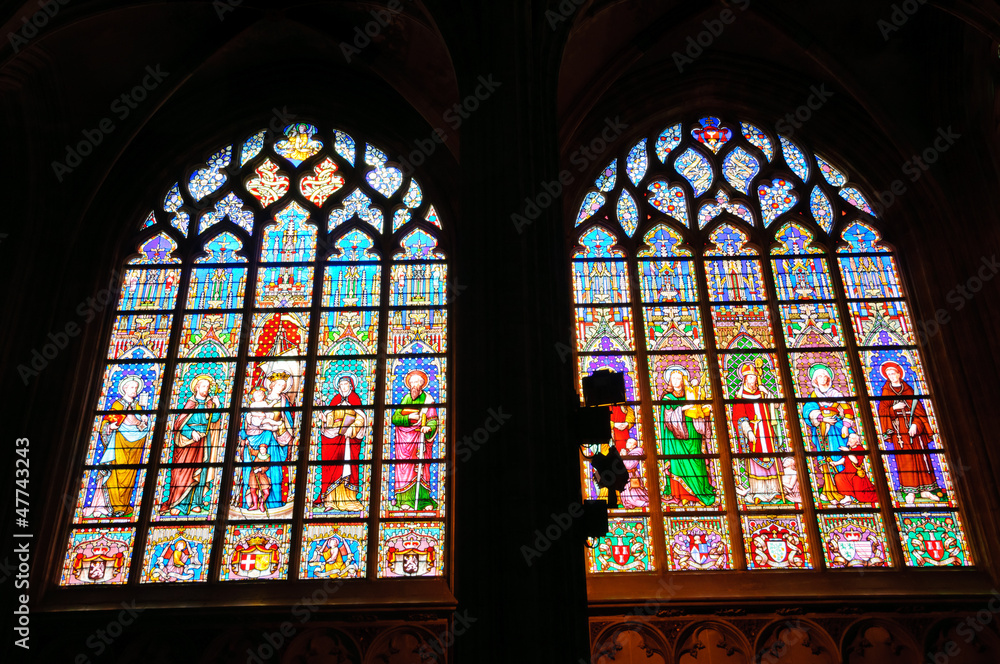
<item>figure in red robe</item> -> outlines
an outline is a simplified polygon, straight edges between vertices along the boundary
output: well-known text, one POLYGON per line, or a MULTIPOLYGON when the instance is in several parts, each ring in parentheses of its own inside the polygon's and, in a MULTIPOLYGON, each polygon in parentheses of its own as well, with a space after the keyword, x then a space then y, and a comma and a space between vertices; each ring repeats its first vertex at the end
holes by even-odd
MULTIPOLYGON (((881 373, 886 380, 881 395, 886 398, 878 403, 878 410, 881 433, 888 447, 894 450, 905 451, 930 450, 933 440, 933 432, 925 408, 919 399, 913 398, 914 390, 903 378, 904 371, 897 362, 887 361, 882 364, 881 373)), ((907 504, 914 504, 917 495, 930 501, 938 501, 940 489, 928 454, 896 454, 895 458, 900 488, 907 504)))
POLYGON ((365 416, 360 407, 362 402, 356 392, 353 376, 345 375, 338 378, 338 393, 332 399, 329 405, 331 409, 325 416, 324 427, 321 431, 321 460, 336 463, 322 466, 321 475, 321 484, 318 496, 314 502, 314 507, 325 506, 329 509, 352 512, 365 509, 358 500, 359 484, 359 467, 356 462, 360 459, 363 433, 366 423, 365 416))
MULTIPOLYGON (((775 453, 777 439, 772 425, 769 405, 761 400, 774 397, 771 393, 760 385, 761 371, 760 360, 756 363, 745 362, 740 370, 742 383, 735 396, 745 401, 732 405, 732 419, 747 451, 756 455, 770 455, 775 453)), ((736 490, 756 503, 766 503, 782 496, 781 473, 777 459, 773 456, 767 457, 760 456, 747 459, 747 467, 749 478, 749 489, 736 490)))

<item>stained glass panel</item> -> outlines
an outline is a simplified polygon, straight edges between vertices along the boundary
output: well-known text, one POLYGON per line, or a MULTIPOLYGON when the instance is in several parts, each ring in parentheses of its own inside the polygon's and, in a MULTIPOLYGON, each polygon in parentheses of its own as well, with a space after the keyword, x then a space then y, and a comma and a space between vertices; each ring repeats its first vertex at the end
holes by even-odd
POLYGON ((575 225, 578 226, 592 216, 605 204, 606 200, 602 194, 593 191, 586 194, 579 210, 575 225))
POLYGON ((822 176, 829 184, 835 187, 840 187, 846 184, 847 179, 844 173, 834 167, 827 161, 818 155, 814 155, 822 176))
POLYGON ((642 139, 631 148, 626 159, 626 172, 633 185, 638 187, 647 170, 648 164, 648 159, 646 149, 646 139, 642 139))
POLYGON ((838 260, 846 289, 849 298, 902 298, 902 291, 893 257, 888 255, 876 256, 839 256, 838 260))
POLYGON ((774 155, 771 141, 763 131, 755 125, 745 122, 741 122, 741 128, 744 136, 748 142, 759 149, 764 155, 768 161, 772 160, 774 155))
POLYGON ((722 348, 770 348, 774 346, 774 338, 768 308, 764 305, 730 305, 726 306, 712 306, 711 312, 717 347, 722 348))
POLYGON ((763 283, 760 261, 753 259, 743 260, 709 260, 705 262, 710 300, 714 302, 741 301, 762 301, 766 300, 763 283))
POLYGON ((201 526, 171 527, 150 527, 142 564, 140 583, 177 583, 200 582, 207 580, 210 554, 214 530, 214 526, 201 526))
POLYGON ((307 486, 305 518, 367 518, 371 509, 371 481, 372 469, 370 464, 364 463, 344 462, 350 450, 350 445, 336 445, 332 443, 336 438, 326 437, 323 442, 324 458, 334 459, 336 456, 341 463, 325 463, 321 465, 310 465, 307 486))
POLYGON ((259 154, 263 147, 265 135, 265 131, 262 130, 246 139, 242 147, 240 166, 244 166, 249 161, 259 154))
POLYGON ((263 266, 258 270, 255 302, 256 306, 263 308, 304 308, 310 306, 312 297, 313 267, 296 265, 297 266, 263 266))
POLYGON ((670 306, 643 307, 643 316, 646 333, 646 346, 649 351, 677 350, 692 350, 704 348, 704 342, 699 307, 679 305, 681 306, 670 306))
POLYGON ((805 348, 838 347, 845 345, 835 304, 810 302, 798 304, 779 304, 786 344, 789 348, 805 348))
POLYGON ((119 310, 123 311, 146 310, 168 310, 174 307, 178 291, 181 270, 173 268, 168 269, 134 269, 126 270, 119 298, 119 310))
POLYGON ((744 194, 748 194, 750 184, 752 180, 760 170, 759 162, 741 147, 736 147, 724 158, 722 168, 725 179, 737 190, 744 194))
POLYGON ((953 490, 951 476, 944 455, 937 453, 883 454, 883 460, 894 506, 898 508, 907 507, 936 508, 957 507, 952 498, 953 490))
POLYGON ((625 350, 634 350, 634 342, 631 309, 626 307, 576 308, 576 335, 578 351, 588 351, 597 350, 608 345, 625 350))
POLYGON ((692 187, 695 197, 700 196, 708 190, 713 180, 713 173, 711 165, 707 158, 701 153, 689 147, 674 161, 674 167, 678 173, 684 177, 692 187))
POLYGON ((324 145, 316 136, 318 130, 315 126, 305 123, 297 123, 285 127, 283 131, 286 138, 276 141, 273 147, 276 154, 290 161, 293 165, 297 166, 305 160, 319 152, 324 145))
MULTIPOLYGON (((786 411, 783 403, 765 402, 758 399, 742 401, 726 407, 729 424, 730 445, 734 454, 756 455, 791 452, 786 411)), ((756 474, 764 482, 776 493, 780 490, 782 472, 775 466, 756 474)))
MULTIPOLYGON (((146 470, 132 467, 123 467, 118 463, 119 459, 127 463, 138 463, 142 453, 142 446, 123 451, 113 449, 105 450, 102 461, 105 465, 92 469, 84 470, 76 503, 73 519, 75 523, 127 523, 137 521, 142 497, 142 488, 145 483, 146 470), (133 461, 125 455, 132 453, 133 461)), ((125 438, 121 438, 121 442, 130 442, 125 438)))
POLYGON ((254 313, 248 350, 249 354, 256 357, 267 356, 295 356, 306 355, 308 346, 309 318, 308 312, 285 312, 275 313, 254 313))
POLYGON ((916 350, 899 348, 894 349, 861 351, 862 367, 869 395, 874 397, 891 398, 904 398, 914 395, 925 395, 929 393, 929 388, 916 350))
MULTIPOLYGON (((686 393, 683 397, 665 390, 659 396, 665 403, 653 406, 655 440, 657 454, 669 456, 680 456, 718 453, 718 443, 713 415, 710 404, 685 402, 686 393)), ((671 384, 672 388, 680 392, 691 386, 671 384)), ((690 393, 691 398, 701 396, 696 393, 690 393)), ((675 379, 672 383, 681 383, 675 379)))
POLYGON ((759 197, 764 226, 767 227, 781 215, 790 210, 798 202, 798 195, 793 191, 791 182, 780 177, 772 181, 770 185, 763 183, 759 184, 757 192, 759 197))
MULTIPOLYGON (((214 209, 208 210, 202 213, 199 223, 199 233, 202 233, 228 217, 230 221, 248 233, 252 234, 254 222, 254 214, 252 209, 245 207, 245 204, 235 193, 231 192, 216 203, 214 209)), ((235 245, 238 249, 241 245, 237 241, 235 245)))
POLYGON ((277 164, 266 158, 255 170, 253 175, 245 181, 245 189, 259 201, 262 207, 267 207, 278 201, 288 192, 290 180, 288 176, 279 172, 277 164))
POLYGON ((691 302, 699 299, 695 279, 695 275, 692 261, 686 260, 644 260, 639 262, 641 295, 644 302, 654 303, 667 302, 691 302))
POLYGON ((664 533, 667 545, 667 566, 672 571, 701 571, 733 569, 732 550, 726 516, 718 517, 669 517, 664 519, 664 533))
POLYGON ((683 188, 677 185, 669 186, 665 180, 658 180, 648 185, 647 201, 661 212, 672 217, 686 226, 689 225, 686 198, 683 188))
POLYGON ((873 216, 876 216, 864 195, 856 187, 850 186, 841 188, 838 192, 842 198, 849 202, 855 207, 873 216))
POLYGON ((447 286, 447 268, 443 263, 423 264, 398 264, 391 267, 389 300, 390 306, 440 306, 448 303, 447 286))
POLYGON ((802 493, 799 482, 795 459, 791 456, 775 457, 753 456, 753 457, 733 459, 734 485, 738 508, 745 511, 799 508, 802 502, 802 493))
POLYGON ((881 514, 854 514, 850 515, 819 515, 820 530, 824 541, 824 554, 827 566, 831 568, 885 567, 892 565, 891 554, 887 544, 881 514))
POLYGON ((788 353, 796 397, 803 398, 837 399, 855 395, 854 380, 845 352, 818 349, 806 351, 788 353))
POLYGON ((291 527, 287 524, 237 524, 227 526, 223 543, 222 564, 219 577, 221 581, 273 580, 287 578, 288 573, 291 527))
POLYGON ((320 355, 375 355, 378 351, 378 326, 379 316, 377 311, 365 310, 347 310, 321 313, 318 347, 320 355))
POLYGON ((617 217, 620 224, 629 236, 634 234, 639 221, 638 209, 632 197, 627 191, 623 190, 618 200, 617 209, 617 217))
POLYGON ((790 140, 784 136, 779 135, 779 140, 782 148, 782 152, 786 162, 791 170, 804 182, 808 181, 809 171, 809 163, 805 154, 790 140))
POLYGON ((680 144, 682 133, 682 123, 677 123, 666 128, 658 137, 655 146, 656 153, 658 158, 662 163, 666 163, 667 158, 671 151, 680 144))
POLYGON ((320 523, 305 525, 303 538, 299 579, 363 578, 365 574, 367 558, 368 525, 353 523, 320 523))
POLYGON ((895 515, 906 564, 911 567, 969 566, 974 565, 969 549, 961 521, 957 513, 943 512, 931 512, 918 514, 904 513, 895 515))
POLYGON ((716 512, 725 508, 721 478, 718 460, 713 458, 691 457, 673 457, 658 462, 660 494, 663 512, 690 512, 705 511, 716 512))
POLYGON ((232 155, 232 146, 227 146, 209 157, 206 163, 206 168, 195 170, 190 177, 188 184, 188 189, 193 199, 197 202, 220 188, 226 181, 226 174, 221 170, 230 163, 232 155))
POLYGON ((813 218, 822 229, 827 233, 831 233, 834 222, 834 213, 832 205, 829 199, 818 185, 814 187, 810 196, 810 208, 813 218))
POLYGON ((299 187, 302 195, 317 206, 322 206, 328 198, 344 186, 345 179, 337 173, 338 165, 328 157, 315 165, 311 173, 304 174, 300 180, 299 187))
POLYGON ((812 569, 811 554, 801 515, 745 515, 741 517, 748 569, 812 569))
POLYGON ((586 548, 589 571, 593 573, 624 572, 646 572, 655 570, 656 566, 648 518, 616 518, 610 519, 608 536, 597 538, 595 546, 586 548))
POLYGON ((879 506, 876 487, 874 483, 875 477, 871 464, 864 451, 858 451, 853 454, 845 454, 841 456, 820 456, 810 458, 810 479, 816 506, 820 509, 867 508, 875 508, 879 506))
POLYGON ((714 153, 718 153, 721 148, 732 136, 731 130, 722 126, 720 118, 708 116, 700 119, 695 127, 692 129, 691 134, 698 142, 707 147, 714 153))
POLYGON ((92 585, 120 585, 126 583, 135 535, 133 528, 113 527, 96 527, 94 528, 75 528, 71 531, 60 582, 61 586, 92 585))
MULTIPOLYGON (((372 358, 346 358, 333 360, 321 360, 317 363, 316 374, 316 383, 314 389, 314 405, 332 406, 347 403, 357 406, 375 404, 375 374, 376 360, 372 358)), ((360 421, 358 427, 365 422, 371 424, 370 419, 361 415, 354 418, 360 421)))
POLYGON ((379 529, 378 576, 384 578, 426 576, 441 576, 444 572, 445 540, 445 525, 439 522, 402 522, 400 523, 381 523, 379 529))
POLYGON ((246 288, 247 268, 243 267, 217 267, 213 268, 194 268, 191 272, 189 283, 186 307, 190 310, 209 309, 233 309, 242 307, 246 288))
POLYGON ((153 358, 162 359, 166 357, 171 328, 172 316, 165 314, 118 315, 115 319, 107 354, 107 359, 134 359, 153 358))
POLYGON ((574 300, 579 304, 624 303, 630 299, 629 279, 624 261, 612 261, 574 261, 573 267, 574 300))
POLYGON ((910 323, 911 319, 907 305, 902 301, 884 301, 880 302, 849 302, 852 324, 857 342, 859 346, 885 346, 916 345, 916 340, 910 323))
POLYGON ((205 466, 171 466, 160 468, 158 472, 156 492, 151 520, 155 522, 186 521, 195 521, 206 522, 215 520, 217 514, 220 488, 223 471, 221 467, 205 466))
POLYGON ((162 443, 161 464, 178 464, 191 463, 222 464, 224 458, 228 429, 228 412, 209 411, 204 400, 198 401, 196 395, 190 407, 187 403, 183 404, 190 412, 168 414, 162 443), (195 440, 196 432, 201 438, 195 440))
POLYGON ((653 399, 691 401, 708 400, 712 398, 711 384, 706 357, 702 354, 672 354, 651 354, 647 357, 650 382, 650 392, 653 399))

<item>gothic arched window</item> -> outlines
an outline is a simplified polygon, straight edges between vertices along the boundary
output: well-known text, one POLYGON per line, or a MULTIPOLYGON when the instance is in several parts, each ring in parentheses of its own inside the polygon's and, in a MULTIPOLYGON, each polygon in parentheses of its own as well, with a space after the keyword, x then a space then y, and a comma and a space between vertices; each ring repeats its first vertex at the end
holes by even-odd
POLYGON ((437 245, 442 223, 417 181, 392 165, 384 151, 338 130, 297 122, 276 135, 264 130, 218 150, 172 185, 139 228, 138 251, 126 264, 98 390, 60 584, 68 586, 443 575, 446 537, 447 308, 446 263, 437 245))
POLYGON ((573 267, 578 377, 606 368, 625 373, 627 405, 611 407, 612 441, 581 452, 585 498, 606 497, 592 479, 588 456, 615 446, 630 476, 611 513, 610 532, 587 551, 590 573, 703 570, 972 566, 951 475, 894 252, 882 241, 880 220, 846 171, 784 136, 773 136, 753 124, 705 117, 691 124, 677 123, 633 145, 608 164, 584 196, 575 221, 573 267))

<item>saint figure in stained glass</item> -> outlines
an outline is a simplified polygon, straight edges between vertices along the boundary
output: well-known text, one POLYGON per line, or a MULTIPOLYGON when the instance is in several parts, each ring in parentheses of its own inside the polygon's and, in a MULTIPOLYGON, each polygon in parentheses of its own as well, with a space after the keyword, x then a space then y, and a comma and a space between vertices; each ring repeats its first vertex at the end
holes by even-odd
POLYGON ((360 511, 365 507, 357 500, 359 488, 359 468, 356 462, 360 459, 366 421, 364 412, 359 408, 362 402, 355 389, 355 378, 347 373, 337 379, 337 392, 328 403, 331 409, 324 414, 324 425, 321 431, 320 460, 333 464, 322 466, 320 491, 314 502, 314 506, 346 512, 360 511))
MULTIPOLYGON (((194 412, 184 414, 176 419, 172 433, 174 440, 173 451, 170 464, 201 464, 206 461, 208 448, 217 448, 220 444, 220 429, 218 424, 222 417, 221 413, 194 412)), ((177 516, 183 514, 198 514, 210 508, 206 496, 209 470, 199 467, 172 467, 166 497, 159 508, 159 512, 177 516)), ((216 380, 208 375, 200 375, 191 380, 191 395, 184 404, 185 409, 202 411, 220 407, 219 397, 213 395, 216 380)))
MULTIPOLYGON (((883 401, 879 401, 877 407, 881 434, 887 447, 894 450, 911 451, 929 450, 933 445, 933 430, 921 399, 914 398, 914 389, 904 378, 904 371, 897 362, 887 361, 881 366, 881 372, 886 380, 882 393, 883 401)), ((928 454, 897 454, 895 457, 899 484, 908 504, 913 504, 918 495, 928 500, 937 501, 940 489, 928 454)))
POLYGON ((430 465, 423 462, 431 457, 433 444, 438 428, 437 408, 422 406, 431 401, 424 390, 428 382, 427 374, 420 370, 412 370, 405 375, 404 383, 410 391, 402 398, 402 406, 393 411, 392 418, 395 437, 395 459, 414 461, 395 465, 395 504, 401 509, 436 509, 437 505, 431 496, 430 481, 430 465))

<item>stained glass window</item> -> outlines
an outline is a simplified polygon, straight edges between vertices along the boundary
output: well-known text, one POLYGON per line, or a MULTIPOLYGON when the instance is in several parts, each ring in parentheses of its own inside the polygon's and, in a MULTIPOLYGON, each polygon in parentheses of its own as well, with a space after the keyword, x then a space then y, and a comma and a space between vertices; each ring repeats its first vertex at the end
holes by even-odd
POLYGON ((611 162, 582 201, 572 262, 578 379, 604 367, 625 373, 626 403, 611 407, 612 440, 580 450, 584 498, 605 499, 607 491, 597 486, 587 459, 614 446, 624 461, 629 480, 610 512, 609 532, 587 548, 589 573, 727 570, 810 570, 869 567, 973 566, 938 419, 896 260, 861 187, 849 182, 847 172, 785 137, 769 135, 759 124, 707 116, 690 123, 677 123, 634 143, 611 162), (647 159, 637 168, 637 146, 655 145, 657 160, 647 159), (629 178, 614 178, 619 158, 625 163, 629 178), (613 200, 617 210, 594 214, 613 200))
POLYGON ((63 586, 264 581, 440 576, 446 572, 446 518, 449 513, 448 290, 441 217, 417 182, 390 162, 386 152, 334 128, 298 122, 276 134, 262 129, 213 152, 187 179, 169 187, 161 205, 137 225, 136 255, 127 261, 81 470, 61 580, 63 586))

